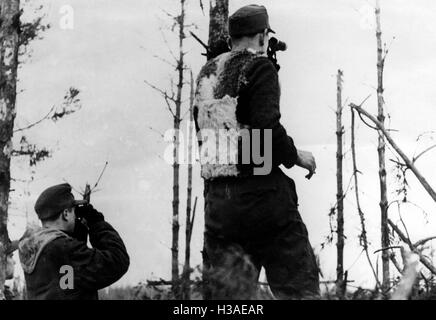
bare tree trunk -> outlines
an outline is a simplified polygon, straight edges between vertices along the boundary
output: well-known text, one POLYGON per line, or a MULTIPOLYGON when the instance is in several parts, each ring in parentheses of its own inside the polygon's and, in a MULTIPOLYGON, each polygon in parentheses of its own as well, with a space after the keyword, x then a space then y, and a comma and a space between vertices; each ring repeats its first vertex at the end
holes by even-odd
POLYGON ((179 261, 178 257, 179 253, 179 231, 180 227, 179 222, 179 161, 180 135, 181 110, 182 100, 182 92, 184 84, 184 55, 185 55, 184 51, 185 27, 185 0, 180 0, 181 9, 180 16, 178 16, 179 38, 179 57, 177 63, 178 80, 177 89, 177 94, 175 102, 174 130, 173 177, 173 210, 172 233, 172 282, 173 284, 172 289, 177 298, 180 296, 179 283, 179 261))
POLYGON ((344 259, 343 251, 344 249, 344 204, 343 181, 343 137, 342 112, 343 108, 342 103, 342 94, 343 72, 338 69, 337 82, 337 110, 336 114, 337 118, 337 128, 336 132, 337 138, 337 152, 336 156, 337 160, 337 273, 336 288, 337 294, 341 297, 345 294, 344 271, 343 267, 344 259))
POLYGON ((191 211, 192 199, 192 173, 193 167, 192 163, 193 137, 193 120, 193 107, 194 103, 195 87, 193 74, 191 69, 190 76, 190 85, 191 89, 190 94, 189 116, 188 135, 188 171, 187 194, 186 216, 185 237, 185 261, 183 274, 184 286, 183 294, 186 301, 190 299, 189 285, 190 275, 190 252, 191 254, 190 245, 190 237, 192 233, 191 211))
POLYGON ((227 48, 228 30, 229 3, 229 0, 210 0, 210 15, 209 34, 209 38, 208 42, 209 52, 208 59, 213 58, 214 54, 213 53, 222 52, 223 48, 227 48), (212 53, 211 57, 210 53, 212 53))
POLYGON ((180 202, 179 195, 179 183, 180 177, 179 173, 180 165, 179 161, 180 147, 180 125, 182 121, 181 113, 181 109, 183 102, 184 72, 186 68, 185 63, 184 41, 186 38, 185 29, 189 27, 185 25, 186 16, 185 5, 187 0, 180 0, 180 14, 176 16, 168 14, 174 21, 174 26, 171 30, 177 32, 179 40, 179 55, 176 59, 177 83, 176 88, 176 93, 174 93, 173 83, 171 81, 171 92, 159 88, 145 81, 145 83, 160 94, 164 99, 169 112, 173 118, 173 131, 174 129, 173 143, 174 147, 173 152, 173 180, 172 221, 172 236, 171 259, 171 289, 173 294, 176 299, 180 299, 182 295, 179 267, 179 233, 180 229, 179 216, 179 206, 180 202))
POLYGON ((9 240, 7 227, 10 185, 10 165, 12 149, 12 141, 14 122, 16 111, 15 107, 16 97, 17 72, 18 62, 20 2, 19 0, 0 1, 0 299, 3 299, 3 294, 5 278, 5 268, 6 264, 5 247, 9 240))
MULTIPOLYGON (((387 248, 390 244, 389 239, 388 216, 387 184, 387 179, 385 155, 385 140, 383 134, 379 132, 378 145, 379 170, 380 192, 380 203, 379 203, 381 211, 381 244, 382 248, 387 248)), ((381 14, 379 0, 377 0, 375 13, 376 17, 377 58, 377 72, 378 84, 377 89, 378 111, 378 121, 384 125, 385 120, 384 111, 384 99, 383 95, 384 91, 383 84, 384 59, 383 54, 381 25, 380 12, 381 14)), ((389 257, 389 252, 385 250, 382 253, 383 286, 383 292, 386 293, 390 286, 389 257)))
MULTIPOLYGON (((227 43, 228 33, 229 4, 229 0, 210 0, 210 9, 209 13, 210 19, 209 27, 208 54, 207 58, 209 59, 213 58, 213 53, 219 51, 222 46, 227 43)), ((210 263, 205 250, 205 246, 203 246, 202 259, 203 257, 203 298, 207 300, 211 299, 211 295, 210 288, 208 284, 208 271, 210 267, 210 263)), ((207 187, 207 182, 205 182, 205 190, 207 187)))

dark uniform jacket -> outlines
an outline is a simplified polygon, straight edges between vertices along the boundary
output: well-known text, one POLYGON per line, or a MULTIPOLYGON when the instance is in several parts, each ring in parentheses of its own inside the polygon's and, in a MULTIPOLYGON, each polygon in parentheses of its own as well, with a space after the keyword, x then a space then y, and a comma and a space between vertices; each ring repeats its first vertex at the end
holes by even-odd
POLYGON ((89 225, 89 235, 92 248, 87 247, 86 243, 78 240, 61 231, 48 228, 39 228, 27 231, 19 245, 19 256, 24 271, 27 289, 27 298, 34 300, 44 299, 53 300, 91 300, 98 299, 97 291, 112 284, 118 280, 127 272, 129 264, 129 257, 123 242, 119 235, 110 224, 104 221, 99 221, 89 225), (62 266, 71 266, 74 273, 73 289, 62 289, 60 282, 65 273, 60 272, 62 266))

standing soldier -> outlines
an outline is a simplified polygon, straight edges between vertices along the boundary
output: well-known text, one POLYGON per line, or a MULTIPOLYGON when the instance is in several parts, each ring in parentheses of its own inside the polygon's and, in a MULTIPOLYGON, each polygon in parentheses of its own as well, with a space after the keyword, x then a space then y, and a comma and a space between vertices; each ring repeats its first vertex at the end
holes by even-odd
POLYGON ((28 299, 61 300, 91 300, 98 299, 98 290, 108 286, 120 279, 127 272, 129 265, 129 257, 123 242, 119 235, 110 224, 104 220, 104 216, 85 201, 75 200, 69 184, 61 184, 46 189, 38 198, 35 205, 35 210, 42 223, 42 228, 28 229, 19 244, 19 257, 24 271, 27 289, 28 299), (83 230, 82 221, 77 218, 85 219, 89 232, 89 237, 92 248, 88 248, 82 231, 80 240, 76 235, 78 230, 83 230))
POLYGON ((307 230, 298 211, 298 201, 294 181, 286 176, 278 166, 283 164, 287 169, 296 165, 309 170, 308 179, 315 173, 316 165, 312 153, 298 150, 280 122, 280 88, 276 67, 267 57, 269 34, 275 32, 270 28, 268 15, 265 6, 249 5, 238 10, 229 18, 229 31, 231 39, 231 52, 224 53, 209 61, 202 69, 198 77, 194 114, 200 147, 202 176, 205 180, 205 254, 210 264, 210 282, 213 299, 247 298, 255 293, 260 269, 264 266, 270 288, 278 299, 309 298, 319 295, 319 280, 317 263, 308 238, 307 230), (236 287, 244 287, 243 295, 236 296, 231 287, 236 287), (263 146, 264 168, 259 167, 259 152, 263 146), (223 161, 229 159, 237 153, 237 162, 223 161), (250 161, 246 162, 247 149, 250 161), (247 135, 251 142, 247 144, 247 135), (263 142, 257 141, 263 136, 263 142), (256 137, 255 131, 261 132, 256 137))

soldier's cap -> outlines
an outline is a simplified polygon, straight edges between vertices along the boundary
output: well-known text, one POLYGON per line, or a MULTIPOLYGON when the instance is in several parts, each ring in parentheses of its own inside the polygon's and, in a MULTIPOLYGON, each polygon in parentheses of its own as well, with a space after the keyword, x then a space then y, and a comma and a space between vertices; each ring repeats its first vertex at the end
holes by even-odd
POLYGON ((83 200, 75 200, 73 194, 71 193, 72 187, 68 183, 64 183, 50 187, 43 191, 37 200, 34 207, 37 214, 40 220, 44 220, 55 216, 61 213, 64 209, 69 209, 78 205, 87 204, 87 201, 83 200))
POLYGON ((17 240, 13 240, 15 241, 11 241, 7 244, 6 249, 6 254, 7 256, 11 254, 17 250, 18 248, 19 241, 17 240))
POLYGON ((269 17, 266 8, 263 6, 253 4, 245 6, 237 10, 234 14, 229 17, 229 33, 231 37, 240 37, 250 35, 263 32, 266 28, 270 33, 275 33, 271 28, 269 22, 269 17))

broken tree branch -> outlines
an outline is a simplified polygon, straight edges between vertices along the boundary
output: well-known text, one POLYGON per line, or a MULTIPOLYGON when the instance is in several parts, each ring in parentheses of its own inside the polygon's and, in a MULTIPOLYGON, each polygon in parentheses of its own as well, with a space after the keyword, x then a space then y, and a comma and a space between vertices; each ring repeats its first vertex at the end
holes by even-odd
POLYGON ((436 148, 436 145, 434 145, 430 147, 421 152, 418 156, 414 157, 412 161, 414 163, 421 157, 426 153, 430 151, 435 148, 436 148))
POLYGON ((171 104, 170 106, 170 101, 174 103, 177 101, 173 94, 172 96, 169 96, 167 92, 155 86, 148 82, 149 81, 144 80, 145 83, 150 87, 156 91, 161 94, 165 101, 168 109, 171 114, 175 119, 176 117, 176 115, 172 109, 171 104))
POLYGON ((196 34, 191 31, 190 32, 191 36, 201 44, 204 48, 206 50, 206 54, 202 54, 208 56, 206 55, 210 54, 210 50, 208 45, 203 42, 196 34))
POLYGON ((377 126, 377 130, 381 132, 395 151, 403 160, 407 166, 412 171, 426 191, 432 198, 436 203, 436 192, 418 170, 414 164, 398 146, 386 130, 383 124, 361 107, 356 105, 352 103, 350 107, 354 109, 359 113, 363 114, 369 119, 377 126))
POLYGON ((190 223, 191 227, 189 237, 189 244, 192 238, 193 228, 193 226, 194 226, 196 210, 198 197, 196 197, 194 201, 194 205, 192 214, 192 218, 190 223))
POLYGON ((379 249, 375 251, 374 250, 374 254, 385 251, 395 249, 400 249, 403 247, 401 246, 390 246, 388 247, 379 249))
POLYGON ((419 246, 421 246, 428 242, 436 239, 436 236, 431 236, 433 237, 429 237, 418 241, 414 244, 413 245, 416 249, 419 246))
POLYGON ((91 192, 96 188, 97 188, 98 185, 108 165, 108 161, 106 161, 101 173, 100 174, 95 184, 91 190, 91 192))
POLYGON ((14 132, 15 133, 22 131, 27 130, 37 125, 45 120, 49 119, 52 112, 54 111, 55 107, 56 106, 53 106, 46 115, 39 120, 25 127, 16 129, 14 132))

